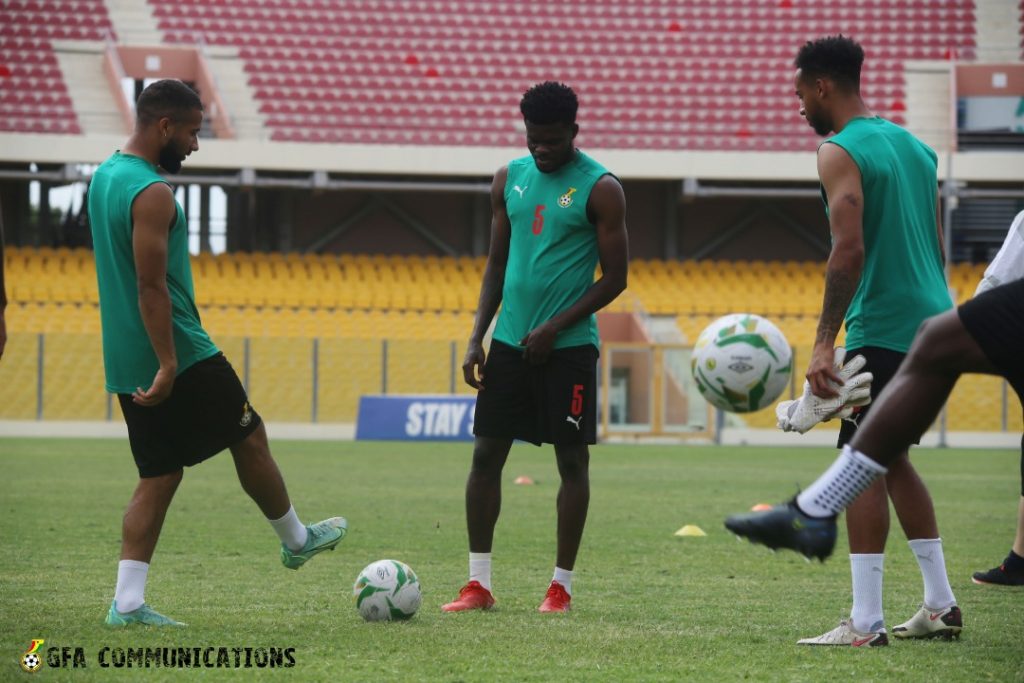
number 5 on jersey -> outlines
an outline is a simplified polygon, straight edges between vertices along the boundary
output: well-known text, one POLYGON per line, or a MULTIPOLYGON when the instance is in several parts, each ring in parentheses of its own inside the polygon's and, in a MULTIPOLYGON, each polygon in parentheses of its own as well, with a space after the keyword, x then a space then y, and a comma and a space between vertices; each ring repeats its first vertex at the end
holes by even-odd
POLYGON ((532 232, 535 236, 541 234, 543 227, 544 220, 543 213, 545 209, 545 205, 536 205, 532 227, 532 232))

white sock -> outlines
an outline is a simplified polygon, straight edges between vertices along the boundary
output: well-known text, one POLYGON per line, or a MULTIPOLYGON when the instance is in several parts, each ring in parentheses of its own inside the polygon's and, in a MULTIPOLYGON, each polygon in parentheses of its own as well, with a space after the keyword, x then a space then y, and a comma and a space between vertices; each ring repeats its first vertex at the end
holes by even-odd
POLYGON ((144 594, 148 573, 149 563, 132 560, 121 560, 118 565, 117 581, 114 598, 117 610, 122 614, 136 610, 144 603, 144 594))
POLYGON ((921 571, 924 587, 924 606, 933 610, 945 609, 957 603, 948 580, 945 564, 941 539, 917 539, 907 541, 916 558, 921 571))
POLYGON ((292 552, 303 549, 309 532, 299 519, 292 505, 286 514, 277 520, 268 520, 280 539, 292 552))
POLYGON ((884 554, 851 554, 850 555, 853 593, 853 606, 851 612, 851 620, 854 629, 862 633, 878 632, 884 629, 884 621, 882 601, 883 572, 884 568, 884 554))
POLYGON ((486 589, 491 592, 491 553, 479 553, 469 552, 469 580, 478 582, 486 589))
POLYGON ((568 595, 572 596, 571 582, 572 584, 573 571, 560 568, 556 566, 553 577, 553 581, 562 585, 568 595))
POLYGON ((846 444, 840 454, 828 471, 797 496, 797 506, 806 514, 813 517, 830 517, 842 511, 870 486, 873 481, 886 473, 887 469, 846 444))

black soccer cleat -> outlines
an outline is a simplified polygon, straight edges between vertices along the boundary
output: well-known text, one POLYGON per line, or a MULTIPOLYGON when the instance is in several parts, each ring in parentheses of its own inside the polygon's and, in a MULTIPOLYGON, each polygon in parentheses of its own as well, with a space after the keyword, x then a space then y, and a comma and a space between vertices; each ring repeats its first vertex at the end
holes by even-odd
POLYGON ((1011 572, 1007 570, 1005 562, 999 566, 983 572, 975 572, 972 577, 973 583, 982 585, 1024 586, 1024 573, 1011 572))
POLYGON ((823 562, 832 553, 837 537, 836 517, 820 518, 810 517, 798 509, 794 500, 775 506, 767 511, 729 516, 725 522, 726 528, 736 534, 747 538, 752 542, 764 545, 773 550, 780 548, 788 548, 800 553, 809 559, 813 557, 823 562))

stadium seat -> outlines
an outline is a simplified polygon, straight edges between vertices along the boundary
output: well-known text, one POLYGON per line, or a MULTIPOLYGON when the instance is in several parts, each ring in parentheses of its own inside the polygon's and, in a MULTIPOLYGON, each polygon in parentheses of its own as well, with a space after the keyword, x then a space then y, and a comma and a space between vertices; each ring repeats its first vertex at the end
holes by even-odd
POLYGON ((850 6, 837 0, 788 6, 751 6, 747 3, 595 2, 577 6, 572 13, 550 13, 547 4, 534 0, 519 3, 422 1, 410 6, 372 2, 349 3, 344 7, 312 1, 276 6, 240 0, 219 0, 212 4, 148 0, 167 43, 192 42, 191 29, 199 25, 208 44, 238 45, 272 140, 327 143, 511 146, 521 144, 516 118, 516 93, 555 72, 570 73, 589 124, 583 130, 589 147, 779 151, 812 150, 817 140, 796 114, 788 82, 793 46, 808 36, 841 30, 858 35, 868 54, 864 93, 875 110, 903 122, 887 105, 906 98, 902 63, 908 59, 943 59, 951 50, 963 60, 973 57, 975 21, 971 0, 953 0, 923 7, 870 1, 850 6), (695 122, 720 122, 727 112, 735 125, 691 127, 695 122), (563 49, 566 30, 577 38, 574 51, 563 49), (476 123, 469 131, 453 110, 476 123))

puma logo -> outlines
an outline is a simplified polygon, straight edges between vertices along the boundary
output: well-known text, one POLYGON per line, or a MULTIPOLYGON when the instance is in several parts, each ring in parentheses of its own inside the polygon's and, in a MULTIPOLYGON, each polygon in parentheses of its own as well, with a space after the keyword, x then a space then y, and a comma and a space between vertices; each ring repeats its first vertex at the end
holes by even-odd
POLYGON ((935 550, 931 550, 927 555, 916 554, 917 558, 930 563, 934 563, 933 556, 935 550))
POLYGON ((580 429, 580 425, 583 416, 581 415, 580 417, 574 420, 571 416, 567 416, 566 421, 571 423, 575 426, 578 432, 580 429))
POLYGON ((528 187, 529 186, 525 186, 521 188, 517 185, 516 184, 513 188, 514 191, 518 192, 521 199, 523 198, 523 194, 528 187))

